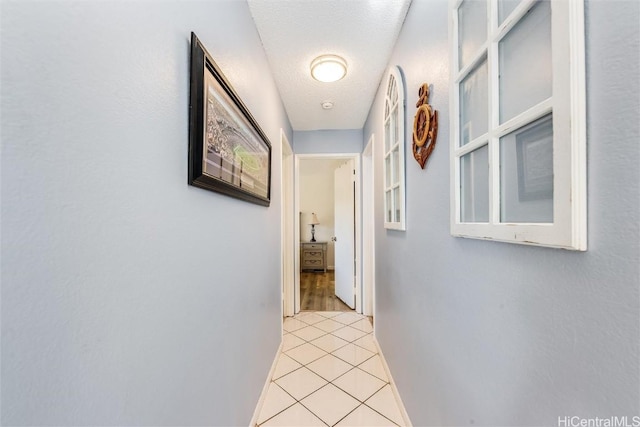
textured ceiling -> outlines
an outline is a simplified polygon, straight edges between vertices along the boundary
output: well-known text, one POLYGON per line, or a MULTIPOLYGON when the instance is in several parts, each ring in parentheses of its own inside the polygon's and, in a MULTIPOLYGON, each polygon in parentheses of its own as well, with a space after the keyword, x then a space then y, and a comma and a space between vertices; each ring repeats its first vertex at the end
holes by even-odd
POLYGON ((340 129, 357 129, 362 128, 408 9, 411 0, 247 0, 292 126, 294 130, 340 129), (315 81, 310 74, 310 63, 315 57, 326 53, 339 55, 348 62, 347 76, 334 84, 315 81), (324 101, 334 102, 333 110, 324 110, 320 104, 324 101))

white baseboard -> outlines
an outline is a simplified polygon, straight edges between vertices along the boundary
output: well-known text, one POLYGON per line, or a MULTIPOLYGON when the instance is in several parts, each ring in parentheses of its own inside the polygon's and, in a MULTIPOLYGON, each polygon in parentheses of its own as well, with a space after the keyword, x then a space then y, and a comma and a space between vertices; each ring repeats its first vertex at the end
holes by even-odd
POLYGON ((378 350, 379 355, 386 373, 389 380, 392 391, 406 427, 412 427, 411 421, 402 401, 401 397, 398 391, 385 358, 376 337, 374 334, 373 340, 378 350))
POLYGON ((335 270, 335 266, 327 266, 327 270, 335 270))
POLYGON ((262 391, 256 406, 254 413, 250 422, 249 427, 256 427, 261 410, 263 405, 273 376, 279 359, 280 354, 282 350, 283 343, 281 336, 281 341, 276 353, 275 357, 269 372, 262 391))

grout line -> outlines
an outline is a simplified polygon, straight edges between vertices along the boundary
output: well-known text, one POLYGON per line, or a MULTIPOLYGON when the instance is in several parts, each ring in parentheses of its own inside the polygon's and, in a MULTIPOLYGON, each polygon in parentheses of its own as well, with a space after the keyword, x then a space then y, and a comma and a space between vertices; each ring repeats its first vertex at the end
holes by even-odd
POLYGON ((272 364, 262 391, 260 395, 253 415, 250 421, 249 426, 253 426, 257 425, 257 421, 265 401, 267 392, 276 368, 281 353, 283 343, 281 339, 280 344, 276 352, 276 356, 272 364))
MULTIPOLYGON (((394 426, 398 426, 400 425, 386 416, 371 406, 367 405, 365 400, 365 404, 364 402, 363 405, 372 410, 391 422, 394 426)), ((372 395, 367 401, 372 397, 374 396, 372 395)), ((374 395, 377 394, 380 390, 379 391, 374 394, 374 395)))
POLYGON ((282 413, 296 404, 298 401, 292 396, 283 388, 273 381, 271 383, 276 386, 278 387, 291 397, 293 398, 295 402, 265 420, 260 424, 255 424, 255 426, 259 427, 270 420, 282 413))
POLYGON ((349 412, 343 417, 337 421, 334 425, 334 426, 338 424, 352 413, 358 409, 359 407, 364 405, 365 404, 361 403, 357 406, 351 411, 349 412))
MULTIPOLYGON (((305 342, 286 351, 290 351, 307 343, 326 353, 321 356, 307 363, 302 363, 281 350, 278 354, 275 363, 279 360, 281 354, 285 355, 300 364, 301 366, 278 378, 278 380, 301 369, 305 368, 325 381, 323 385, 299 399, 297 399, 281 386, 275 382, 277 380, 273 378, 270 380, 275 384, 304 408, 310 412, 319 419, 326 425, 328 425, 324 420, 309 408, 304 405, 301 401, 316 393, 323 388, 330 384, 337 388, 360 403, 359 405, 335 423, 337 424, 361 406, 365 406, 391 422, 394 426, 397 424, 372 407, 364 403, 378 393, 389 384, 394 392, 395 402, 399 409, 404 419, 407 411, 397 401, 399 397, 392 382, 391 376, 378 344, 375 338, 371 332, 368 333, 349 342, 343 338, 328 332, 310 341, 293 334, 298 338, 305 342), (363 401, 337 385, 333 382, 355 369, 357 369, 383 382, 383 385, 363 401), (339 350, 350 344, 370 352, 370 350, 353 342, 368 336, 366 335, 370 335, 377 349, 372 355, 356 365, 341 358, 333 353, 339 350), (330 381, 329 381, 307 366, 328 355, 331 355, 351 366, 347 371, 330 381), (387 380, 382 379, 371 373, 358 367, 375 356, 380 355, 383 366, 388 376, 387 380), (328 335, 341 339, 347 343, 329 352, 312 343, 314 341, 328 335)), ((263 422, 266 422, 295 405, 295 403, 290 405, 263 422)), ((353 328, 361 332, 365 332, 357 329, 353 328)), ((411 426, 410 422, 406 425, 411 426)))

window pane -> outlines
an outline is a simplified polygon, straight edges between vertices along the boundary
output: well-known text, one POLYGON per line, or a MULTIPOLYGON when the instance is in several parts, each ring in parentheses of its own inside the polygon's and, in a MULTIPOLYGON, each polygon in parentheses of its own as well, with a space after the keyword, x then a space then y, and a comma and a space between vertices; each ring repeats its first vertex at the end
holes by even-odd
POLYGON ((478 137, 486 133, 488 129, 488 103, 487 62, 485 60, 466 77, 460 84, 460 133, 461 137, 460 146, 464 145, 473 139, 478 137))
POLYGON ((531 124, 501 138, 500 142, 501 182, 501 222, 553 223, 553 129, 552 116, 548 115, 531 124))
POLYGON ((385 143, 384 141, 385 147, 385 153, 389 151, 391 143, 390 140, 390 124, 388 119, 385 123, 385 143))
POLYGON ((392 184, 394 185, 398 184, 399 180, 399 156, 398 147, 397 147, 393 150, 392 155, 392 175, 393 179, 392 180, 392 184))
POLYGON ((397 187, 393 189, 393 194, 395 213, 394 222, 400 222, 400 191, 398 187, 397 187))
POLYGON ((391 122, 390 135, 390 147, 394 145, 397 141, 397 136, 398 138, 397 131, 397 111, 398 113, 397 106, 392 111, 390 117, 391 122))
POLYGON ((393 94, 394 94, 396 83, 395 79, 393 75, 390 75, 389 78, 387 91, 387 95, 389 99, 393 100, 394 96, 393 94))
POLYGON ((392 222, 392 212, 393 208, 391 195, 391 190, 389 190, 385 192, 386 206, 386 221, 388 222, 392 222))
POLYGON ((469 64, 473 57, 478 54, 479 49, 487 39, 487 5, 486 1, 480 0, 467 0, 462 3, 458 10, 459 46, 459 65, 460 69, 469 64))
POLYGON ((389 187, 391 184, 391 178, 390 180, 391 174, 391 155, 388 155, 385 159, 385 187, 389 187))
POLYGON ((517 7, 521 0, 498 0, 499 25, 501 25, 504 21, 509 15, 517 7))
POLYGON ((483 146, 461 157, 460 172, 461 198, 460 202, 461 210, 461 222, 488 222, 489 218, 489 175, 488 152, 488 145, 483 146))
POLYGON ((552 92, 551 23, 551 13, 549 1, 538 2, 505 37, 499 44, 500 82, 500 123, 505 122, 551 96, 552 92))

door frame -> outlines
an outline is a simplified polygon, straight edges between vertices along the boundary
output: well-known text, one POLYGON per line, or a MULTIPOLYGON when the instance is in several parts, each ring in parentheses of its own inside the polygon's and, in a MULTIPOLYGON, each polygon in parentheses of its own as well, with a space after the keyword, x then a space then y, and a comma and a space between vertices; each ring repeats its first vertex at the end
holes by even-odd
MULTIPOLYGON (((294 234, 295 242, 300 242, 300 160, 305 159, 353 159, 356 179, 355 180, 355 258, 356 312, 362 313, 362 296, 363 296, 361 275, 362 263, 362 223, 361 202, 362 198, 361 189, 361 153, 312 153, 310 154, 294 154, 294 192, 295 196, 294 219, 294 234)), ((293 293, 293 304, 295 313, 300 313, 300 244, 294 244, 294 251, 295 277, 293 293)))
POLYGON ((281 254, 282 258, 281 262, 282 300, 281 308, 283 317, 294 315, 293 293, 295 282, 295 256, 294 213, 294 160, 293 151, 289 142, 283 129, 280 129, 281 153, 281 221, 281 254))
POLYGON ((370 138, 362 154, 362 226, 363 232, 362 237, 363 259, 362 269, 363 305, 363 314, 369 316, 375 316, 375 248, 375 187, 374 183, 375 177, 375 160, 374 162, 375 149, 374 134, 371 134, 370 138))

